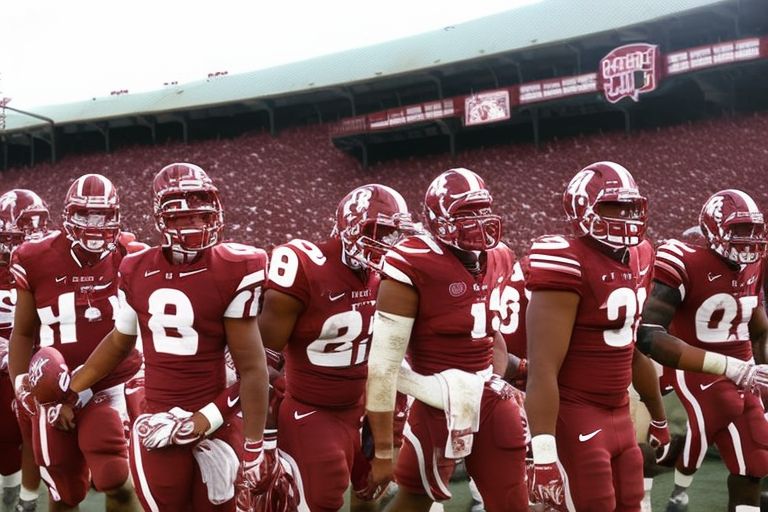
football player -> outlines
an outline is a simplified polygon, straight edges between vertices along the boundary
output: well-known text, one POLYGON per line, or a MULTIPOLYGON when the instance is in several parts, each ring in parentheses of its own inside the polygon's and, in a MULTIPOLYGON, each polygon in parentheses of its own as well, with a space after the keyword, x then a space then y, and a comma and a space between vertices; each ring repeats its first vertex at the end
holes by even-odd
MULTIPOLYGON (((331 236, 319 244, 297 239, 275 248, 271 256, 269 278, 259 319, 259 325, 266 346, 285 354, 286 393, 279 412, 278 448, 295 464, 294 472, 305 505, 311 511, 335 511, 341 509, 352 475, 361 473, 361 464, 367 476, 368 462, 362 453, 360 432, 369 345, 379 279, 378 272, 384 252, 404 233, 413 232, 413 224, 404 199, 397 191, 378 183, 359 187, 348 193, 339 203, 331 236)), ((357 501, 373 501, 376 491, 364 488, 356 481, 354 508, 359 509, 366 505, 357 501)), ((363 484, 368 484, 366 476, 361 479, 363 484)))
POLYGON ((644 238, 647 217, 646 202, 627 168, 612 162, 599 162, 582 169, 569 183, 563 197, 563 204, 576 236, 544 236, 532 242, 526 286, 531 292, 526 314, 527 346, 529 360, 526 405, 531 432, 534 464, 529 483, 533 502, 547 504, 557 509, 602 511, 639 510, 643 492, 642 456, 637 444, 628 406, 628 388, 631 382, 645 399, 652 418, 658 420, 660 443, 668 442, 668 432, 655 371, 650 361, 634 347, 635 331, 650 284, 653 267, 653 247, 644 238))
MULTIPOLYGON (((26 376, 35 345, 56 347, 61 353, 70 369, 82 364, 106 333, 111 330, 118 303, 117 269, 128 249, 120 243, 120 212, 117 191, 109 179, 97 174, 86 174, 73 182, 66 194, 63 216, 64 231, 53 231, 39 240, 30 240, 14 251, 11 268, 17 287, 17 301, 10 344, 10 371, 15 383, 17 398, 26 393, 26 376)), ((75 508, 85 498, 91 483, 99 491, 105 492, 108 510, 131 510, 137 505, 129 476, 127 448, 123 425, 124 403, 121 384, 139 369, 140 357, 134 355, 108 379, 78 396, 70 396, 70 402, 62 407, 42 404, 21 414, 22 432, 34 439, 34 455, 49 490, 50 510, 67 510, 75 508)))
POLYGON ((24 444, 22 452, 22 437, 16 417, 12 409, 12 405, 15 395, 12 383, 7 374, 8 360, 8 342, 11 334, 16 297, 15 283, 10 270, 11 256, 13 251, 26 240, 36 240, 42 238, 47 232, 49 213, 46 203, 34 192, 26 189, 14 189, 0 196, 0 450, 5 456, 0 461, 0 475, 2 475, 3 493, 2 504, 10 510, 15 508, 17 497, 20 501, 20 508, 27 512, 35 510, 40 480, 38 467, 34 463, 31 446, 24 444))
MULTIPOLYGON (((752 197, 740 190, 728 189, 715 193, 704 204, 699 219, 702 235, 697 242, 667 241, 657 249, 653 289, 644 309, 640 335, 650 333, 653 344, 651 354, 671 366, 677 366, 675 357, 669 358, 670 344, 680 340, 694 347, 710 351, 703 363, 707 366, 724 367, 725 375, 732 377, 753 361, 753 343, 763 349, 768 335, 768 323, 762 298, 763 270, 762 259, 766 245, 766 229, 763 216, 752 197)), ((676 461, 675 486, 667 510, 686 510, 688 498, 686 492, 710 445, 715 443, 730 473, 728 480, 729 510, 758 510, 760 479, 768 473, 768 427, 759 396, 739 388, 733 381, 720 376, 677 370, 673 385, 688 415, 689 428, 684 450, 676 461)))
POLYGON ((492 197, 481 177, 466 168, 446 170, 431 183, 425 195, 424 208, 429 234, 408 237, 386 253, 377 301, 365 404, 374 440, 373 483, 380 484, 394 476, 400 488, 389 510, 428 511, 434 502, 450 499, 449 480, 459 458, 464 458, 468 474, 475 480, 488 511, 520 511, 529 509, 525 483, 525 439, 520 410, 511 387, 492 373, 494 369, 503 374, 508 356, 498 329, 510 321, 511 301, 506 287, 514 262, 514 254, 501 242, 501 217, 492 213, 492 197), (411 407, 403 445, 395 464, 392 429, 395 392, 404 376, 397 374, 407 350, 413 371, 439 383, 431 405, 419 398, 411 407), (449 410, 439 410, 441 401, 449 410))
POLYGON ((111 372, 133 348, 140 333, 145 359, 145 414, 138 417, 131 432, 130 467, 145 511, 234 511, 236 475, 239 494, 250 494, 264 478, 264 458, 262 438, 266 414, 268 381, 265 356, 256 321, 259 295, 268 270, 265 251, 241 244, 220 243, 224 214, 217 189, 202 167, 187 163, 174 163, 156 173, 153 183, 155 224, 162 237, 162 244, 126 257, 120 267, 121 291, 125 294, 114 327, 72 379, 71 390, 80 392, 111 372), (226 389, 225 350, 227 346, 239 374, 243 422, 236 417, 226 420, 212 401, 226 389), (189 428, 190 423, 180 421, 191 416, 204 417, 205 432, 189 428), (175 442, 168 445, 168 429, 174 432, 175 442))

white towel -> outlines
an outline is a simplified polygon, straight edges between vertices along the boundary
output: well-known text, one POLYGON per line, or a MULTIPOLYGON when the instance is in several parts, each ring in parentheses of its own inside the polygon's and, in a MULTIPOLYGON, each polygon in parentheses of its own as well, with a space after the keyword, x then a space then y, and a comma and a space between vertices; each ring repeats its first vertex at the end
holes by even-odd
POLYGON ((466 457, 471 453, 473 441, 473 434, 479 430, 480 418, 480 411, 485 379, 480 375, 455 369, 450 369, 436 374, 441 386, 442 396, 448 431, 448 437, 446 442, 445 453, 446 458, 454 459, 466 457))
POLYGON ((193 449, 193 455, 200 469, 202 480, 206 484, 209 501, 215 505, 225 503, 234 497, 234 487, 239 465, 239 460, 233 448, 223 440, 207 438, 199 442, 193 449))

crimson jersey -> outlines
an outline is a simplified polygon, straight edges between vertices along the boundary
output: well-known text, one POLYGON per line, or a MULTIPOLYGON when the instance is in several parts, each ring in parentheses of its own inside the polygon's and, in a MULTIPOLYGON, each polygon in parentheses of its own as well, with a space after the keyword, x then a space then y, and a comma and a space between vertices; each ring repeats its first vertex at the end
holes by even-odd
POLYGON ((762 261, 744 265, 733 266, 710 249, 676 240, 668 240, 657 249, 654 279, 679 291, 682 299, 670 326, 670 332, 693 346, 746 360, 753 358, 748 326, 754 310, 759 306, 763 281, 762 261))
POLYGON ((558 379, 561 399, 607 407, 620 407, 628 402, 627 389, 631 382, 633 352, 640 315, 650 287, 655 252, 648 240, 628 249, 628 262, 617 261, 589 243, 586 237, 545 236, 533 241, 530 254, 530 268, 526 284, 528 290, 559 290, 577 293, 580 298, 569 347, 561 367, 558 379))
POLYGON ((256 316, 261 286, 266 278, 267 258, 263 250, 240 244, 222 243, 202 252, 201 256, 192 263, 171 264, 158 246, 125 257, 120 267, 121 286, 126 298, 115 326, 120 332, 129 335, 141 334, 145 363, 145 389, 147 406, 150 411, 167 410, 175 406, 194 411, 212 401, 226 387, 224 318, 250 318, 256 316))
POLYGON ((118 279, 117 270, 123 257, 123 250, 108 251, 98 262, 91 266, 81 263, 72 249, 72 243, 62 232, 54 231, 40 240, 25 242, 13 252, 11 269, 18 287, 33 294, 40 322, 39 337, 40 346, 53 346, 62 353, 70 369, 81 365, 106 335, 111 331, 118 307, 118 279))
POLYGON ((10 339, 11 332, 13 325, 14 313, 16 302, 17 294, 13 277, 8 267, 0 267, 0 337, 10 339))
POLYGON ((302 240, 294 240, 275 249, 271 257, 269 279, 265 287, 293 296, 305 306, 297 320, 285 349, 287 392, 300 402, 321 407, 347 407, 360 403, 364 394, 373 315, 380 277, 374 273, 360 274, 347 267, 341 260, 341 242, 337 239, 330 239, 318 245, 302 240))
POLYGON ((388 278, 414 287, 421 296, 408 350, 409 360, 414 371, 424 374, 433 374, 452 368, 474 373, 491 367, 494 332, 509 329, 515 320, 513 292, 508 284, 514 262, 514 254, 504 243, 486 252, 485 271, 477 275, 471 274, 452 251, 427 234, 406 238, 386 254, 382 273, 388 278))
POLYGON ((527 358, 527 347, 526 312, 530 291, 525 288, 525 274, 528 269, 527 256, 514 264, 512 274, 509 279, 506 291, 510 305, 510 321, 501 326, 500 331, 505 341, 508 352, 520 358, 527 358))

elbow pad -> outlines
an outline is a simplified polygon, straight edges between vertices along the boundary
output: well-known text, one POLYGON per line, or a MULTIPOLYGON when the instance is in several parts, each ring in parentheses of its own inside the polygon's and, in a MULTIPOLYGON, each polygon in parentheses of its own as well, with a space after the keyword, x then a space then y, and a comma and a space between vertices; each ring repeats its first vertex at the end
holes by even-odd
POLYGON ((640 352, 646 355, 650 355, 652 347, 653 336, 657 333, 662 333, 666 334, 667 330, 663 326, 655 324, 649 324, 641 323, 638 328, 636 338, 637 336, 636 347, 640 352))

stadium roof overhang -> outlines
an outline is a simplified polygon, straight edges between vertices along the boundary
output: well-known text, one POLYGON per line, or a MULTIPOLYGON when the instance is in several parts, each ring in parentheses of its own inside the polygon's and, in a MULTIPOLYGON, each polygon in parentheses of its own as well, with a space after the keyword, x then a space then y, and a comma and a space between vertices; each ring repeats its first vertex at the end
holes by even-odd
MULTIPOLYGON (((193 118, 265 110, 270 111, 285 106, 336 101, 348 101, 354 115, 356 107, 356 96, 392 95, 392 89, 410 85, 416 90, 433 88, 432 95, 442 97, 451 93, 442 90, 445 80, 453 77, 481 75, 483 81, 499 81, 497 70, 502 67, 518 75, 516 81, 522 81, 527 71, 525 63, 532 60, 556 62, 558 57, 572 61, 594 47, 618 40, 636 32, 638 38, 647 38, 661 17, 672 27, 683 13, 718 18, 720 22, 733 21, 734 0, 661 0, 638 2, 547 0, 525 7, 408 38, 263 70, 171 86, 155 91, 98 98, 82 102, 28 109, 53 120, 57 127, 72 131, 87 130, 90 126, 117 127, 144 123, 148 117, 155 122, 168 122, 178 119, 180 114, 193 118)), ((5 134, 22 134, 47 129, 47 124, 41 120, 8 111, 5 134)))

